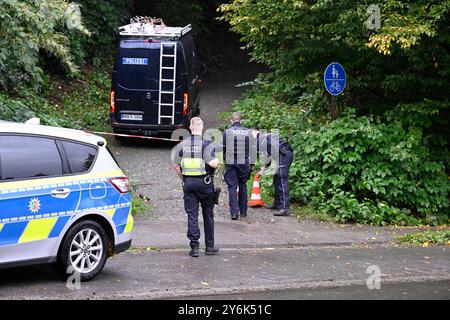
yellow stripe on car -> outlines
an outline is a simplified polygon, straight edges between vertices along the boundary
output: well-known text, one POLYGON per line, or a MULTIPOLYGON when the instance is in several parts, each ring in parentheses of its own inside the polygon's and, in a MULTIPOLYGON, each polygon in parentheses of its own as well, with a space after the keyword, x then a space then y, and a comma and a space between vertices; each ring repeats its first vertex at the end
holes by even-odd
POLYGON ((124 232, 125 234, 131 232, 133 229, 134 223, 134 219, 131 213, 131 207, 130 210, 128 217, 126 226, 124 230, 124 232))
POLYGON ((27 225, 20 238, 19 243, 23 243, 28 242, 40 240, 47 239, 55 224, 58 218, 56 217, 52 217, 50 218, 46 218, 33 220, 29 221, 27 225))
POLYGON ((113 218, 114 214, 115 214, 116 208, 112 209, 108 209, 103 211, 111 218, 113 218))
POLYGON ((0 223, 0 233, 1 231, 2 230, 4 225, 0 223))

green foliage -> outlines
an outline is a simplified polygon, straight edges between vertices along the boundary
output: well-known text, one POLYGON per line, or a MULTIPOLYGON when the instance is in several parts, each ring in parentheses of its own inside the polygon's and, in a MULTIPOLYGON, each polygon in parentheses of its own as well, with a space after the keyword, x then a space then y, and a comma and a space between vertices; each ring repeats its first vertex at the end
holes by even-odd
POLYGON ((335 216, 337 221, 354 221, 362 223, 381 224, 387 223, 409 225, 424 221, 431 223, 443 223, 448 219, 450 185, 445 168, 446 163, 439 159, 448 159, 449 155, 448 149, 434 150, 431 147, 430 137, 425 137, 423 128, 416 126, 408 126, 402 117, 397 117, 385 122, 369 117, 356 117, 353 112, 337 120, 297 134, 292 137, 292 143, 299 156, 291 168, 295 183, 292 188, 293 197, 299 199, 308 199, 317 209, 329 212, 335 216))
POLYGON ((0 92, 0 119, 5 120, 22 122, 32 117, 39 117, 42 124, 55 126, 59 126, 77 129, 88 129, 102 131, 109 129, 107 122, 109 113, 109 106, 108 95, 110 87, 110 75, 102 70, 106 67, 102 65, 94 69, 87 70, 80 74, 78 79, 64 80, 57 78, 51 80, 48 97, 31 90, 24 90, 20 97, 13 98, 0 92))
MULTIPOLYGON (((316 101, 317 97, 312 96, 295 105, 290 105, 280 102, 269 92, 261 89, 260 85, 235 104, 234 110, 240 111, 244 117, 246 125, 256 125, 266 129, 277 128, 287 138, 294 149, 294 160, 291 170, 291 192, 293 200, 302 203, 310 203, 310 209, 320 212, 327 212, 339 222, 355 222, 379 225, 387 224, 410 225, 421 223, 437 224, 447 222, 450 205, 448 197, 450 190, 446 168, 450 154, 447 146, 446 129, 449 118, 445 116, 449 105, 435 105, 429 101, 426 108, 420 105, 402 105, 382 117, 365 116, 357 117, 354 111, 348 111, 346 115, 334 121, 325 121, 310 109, 311 101, 316 101), (423 117, 425 109, 427 117, 423 117)), ((262 184, 270 188, 270 177, 262 177, 262 184)))
POLYGON ((381 113, 401 103, 421 102, 426 98, 437 101, 450 97, 449 77, 450 73, 450 0, 440 1, 410 1, 382 0, 377 2, 381 10, 381 31, 370 31, 365 24, 369 17, 366 9, 374 2, 366 0, 318 1, 300 0, 274 1, 270 0, 236 0, 221 6, 222 19, 229 22, 233 31, 238 33, 253 59, 271 67, 279 82, 285 84, 285 88, 281 88, 283 92, 292 98, 297 98, 306 93, 310 94, 318 90, 324 91, 322 80, 323 69, 332 61, 338 61, 345 67, 349 79, 346 90, 339 102, 343 105, 357 106, 359 113, 381 113))
POLYGON ((402 236, 397 238, 398 241, 402 243, 409 244, 427 246, 430 244, 445 245, 450 245, 450 230, 433 231, 429 230, 431 231, 426 231, 422 233, 415 233, 402 236))
POLYGON ((133 16, 133 5, 134 1, 130 0, 75 0, 80 6, 83 22, 86 27, 91 33, 90 37, 83 36, 78 33, 70 33, 70 46, 72 54, 74 55, 77 63, 81 65, 86 61, 91 62, 100 57, 109 56, 115 51, 118 39, 118 27, 129 22, 130 17, 133 16))
POLYGON ((149 207, 145 201, 138 196, 133 192, 131 198, 131 211, 134 217, 135 216, 141 216, 149 213, 149 207))
POLYGON ((81 23, 70 23, 77 20, 76 6, 64 0, 27 0, 23 1, 11 0, 0 0, 0 32, 1 36, 0 41, 0 89, 16 92, 20 92, 25 85, 38 89, 43 82, 42 56, 50 57, 60 64, 68 71, 73 73, 78 70, 69 49, 67 31, 70 27, 73 33, 90 34, 81 23))
POLYGON ((137 15, 148 15, 154 17, 162 18, 166 25, 175 26, 184 26, 192 23, 194 36, 205 30, 204 11, 208 4, 207 2, 199 0, 185 1, 177 0, 155 1, 137 0, 135 6, 137 15))
POLYGON ((395 224, 440 223, 448 221, 450 185, 448 179, 449 157, 448 132, 450 85, 450 1, 410 1, 382 0, 377 3, 381 10, 381 30, 372 31, 367 26, 369 1, 288 0, 284 1, 260 0, 235 0, 221 6, 222 19, 230 23, 232 30, 238 33, 253 59, 271 67, 273 73, 256 78, 255 88, 235 104, 234 109, 241 112, 250 120, 246 123, 269 129, 279 129, 295 149, 290 181, 293 199, 308 206, 312 210, 330 213, 339 223, 348 221, 376 224, 395 224), (327 114, 330 101, 323 86, 323 70, 332 61, 339 61, 347 71, 348 81, 345 93, 338 98, 338 107, 343 117, 331 122, 327 114))

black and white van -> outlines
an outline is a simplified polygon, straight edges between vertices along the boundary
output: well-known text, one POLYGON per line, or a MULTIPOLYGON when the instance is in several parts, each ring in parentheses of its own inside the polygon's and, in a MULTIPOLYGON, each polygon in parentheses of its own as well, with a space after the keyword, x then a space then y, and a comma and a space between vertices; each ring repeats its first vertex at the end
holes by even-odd
POLYGON ((168 27, 160 20, 155 20, 143 17, 131 19, 130 24, 120 27, 119 32, 121 38, 115 61, 112 80, 112 87, 110 95, 110 122, 115 133, 126 133, 151 136, 170 133, 178 128, 187 128, 190 118, 199 115, 199 108, 201 76, 205 67, 199 63, 191 31, 191 25, 184 27, 168 27))

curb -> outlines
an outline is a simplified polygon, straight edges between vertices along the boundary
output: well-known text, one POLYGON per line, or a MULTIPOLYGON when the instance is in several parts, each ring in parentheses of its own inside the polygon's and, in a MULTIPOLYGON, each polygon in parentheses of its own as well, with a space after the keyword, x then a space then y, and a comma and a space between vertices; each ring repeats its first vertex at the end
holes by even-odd
MULTIPOLYGON (((188 289, 168 290, 163 292, 159 291, 143 292, 138 292, 118 294, 114 294, 102 297, 90 297, 94 299, 135 299, 139 300, 144 299, 175 299, 207 296, 216 295, 228 295, 248 293, 258 293, 274 291, 300 289, 314 289, 340 287, 358 286, 366 285, 366 280, 345 280, 323 279, 325 280, 307 281, 294 283, 292 282, 279 283, 274 285, 268 285, 254 286, 243 288, 238 287, 198 289, 188 289)), ((381 287, 383 284, 418 283, 440 281, 450 281, 450 275, 444 275, 440 276, 418 276, 406 277, 384 278, 383 277, 381 287)))

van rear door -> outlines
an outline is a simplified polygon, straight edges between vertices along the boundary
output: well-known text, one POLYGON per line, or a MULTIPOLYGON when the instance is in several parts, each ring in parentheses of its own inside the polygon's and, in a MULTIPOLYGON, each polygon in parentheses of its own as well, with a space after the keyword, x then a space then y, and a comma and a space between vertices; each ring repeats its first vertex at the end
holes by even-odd
POLYGON ((146 40, 122 40, 117 54, 113 76, 113 88, 115 99, 115 120, 120 123, 141 124, 158 124, 159 74, 160 58, 159 54, 160 50, 160 44, 150 42, 146 40))

